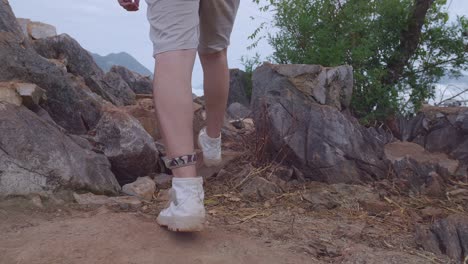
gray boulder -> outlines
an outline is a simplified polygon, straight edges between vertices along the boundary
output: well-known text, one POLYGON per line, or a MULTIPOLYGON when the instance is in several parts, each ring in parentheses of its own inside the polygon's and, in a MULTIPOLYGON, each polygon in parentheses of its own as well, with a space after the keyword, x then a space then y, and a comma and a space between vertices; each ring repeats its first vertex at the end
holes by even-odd
POLYGON ((39 22, 31 22, 29 26, 29 32, 30 36, 34 39, 41 39, 56 36, 57 34, 56 29, 54 26, 47 24, 39 22))
POLYGON ((228 100, 228 105, 235 103, 239 103, 246 107, 250 107, 250 99, 247 94, 247 90, 252 87, 251 81, 248 74, 238 69, 230 69, 230 86, 228 100))
POLYGON ((24 36, 29 38, 29 34, 28 27, 29 23, 31 23, 31 20, 29 19, 21 18, 17 18, 17 21, 24 35, 24 36))
POLYGON ((127 113, 138 119, 138 120, 146 131, 152 136, 154 140, 158 140, 162 138, 161 137, 160 129, 158 126, 158 121, 154 107, 153 99, 138 99, 135 105, 131 105, 121 108, 127 113))
POLYGON ((445 153, 430 153, 421 146, 415 143, 407 142, 396 142, 385 145, 385 153, 388 160, 392 163, 396 176, 409 182, 413 190, 422 191, 429 189, 431 195, 444 195, 442 184, 448 181, 449 178, 457 173, 460 167, 460 163, 458 160, 450 159, 445 153))
POLYGON ((408 119, 403 118, 397 119, 392 126, 392 133, 402 140, 416 143, 422 146, 429 151, 434 152, 444 152, 454 158, 468 163, 468 107, 444 107, 424 106, 416 117, 408 119))
POLYGON ((308 65, 280 65, 264 64, 253 73, 253 82, 252 109, 259 138, 267 139, 267 147, 271 156, 280 160, 284 158, 287 165, 293 165, 302 170, 307 178, 331 183, 344 182, 348 183, 366 181, 385 177, 388 168, 383 149, 383 143, 365 128, 360 125, 356 119, 339 110, 348 107, 351 99, 352 89, 352 68, 348 66, 343 66, 335 68, 324 68, 320 66, 308 65))
POLYGON ((35 22, 28 19, 18 18, 18 22, 25 36, 29 38, 36 39, 41 39, 56 36, 57 32, 55 27, 51 25, 39 22, 35 22))
POLYGON ((13 80, 35 84, 46 91, 47 101, 40 105, 48 112, 55 122, 69 131, 76 134, 83 134, 96 125, 101 115, 101 105, 100 98, 96 97, 89 89, 73 76, 68 74, 51 61, 37 54, 25 37, 14 15, 8 2, 0 1, 0 58, 2 58, 2 63, 0 63, 0 81, 9 81, 13 80))
POLYGON ((17 106, 7 103, 0 103, 0 196, 15 195, 25 195, 33 193, 41 193, 63 189, 85 189, 99 193, 117 194, 120 188, 111 170, 110 162, 104 156, 80 147, 73 139, 66 135, 58 128, 45 121, 23 106, 17 106))
POLYGON ((153 82, 150 77, 141 75, 126 68, 121 66, 116 65, 111 68, 110 72, 120 75, 121 77, 129 86, 136 94, 152 94, 153 92, 153 82))
POLYGON ((95 93, 99 95, 106 100, 116 105, 120 106, 134 103, 134 94, 128 86, 124 86, 124 82, 119 75, 111 74, 106 76, 99 66, 95 62, 90 53, 83 48, 78 42, 65 33, 61 35, 44 39, 37 40, 33 42, 34 49, 42 56, 49 59, 60 60, 66 65, 67 71, 74 75, 82 77, 86 85, 95 93))
POLYGON ((112 165, 112 170, 116 176, 119 183, 123 185, 133 182, 139 177, 146 176, 156 171, 158 152, 152 137, 147 133, 138 120, 120 109, 113 107, 105 109, 101 119, 96 127, 96 132, 95 141, 103 147, 104 154, 108 157, 112 165))
POLYGON ((248 108, 240 103, 236 102, 233 102, 227 109, 227 113, 230 118, 235 119, 242 119, 250 117, 252 115, 252 111, 248 108))
POLYGON ((104 80, 110 88, 111 87, 113 88, 108 91, 118 100, 118 105, 132 105, 136 104, 136 96, 132 89, 129 86, 118 74, 111 72, 107 72, 104 77, 104 80))
POLYGON ((447 255, 454 260, 461 263, 468 257, 468 217, 464 215, 452 215, 444 219, 437 220, 428 228, 417 226, 416 235, 416 242, 426 250, 438 254, 443 254, 447 255))

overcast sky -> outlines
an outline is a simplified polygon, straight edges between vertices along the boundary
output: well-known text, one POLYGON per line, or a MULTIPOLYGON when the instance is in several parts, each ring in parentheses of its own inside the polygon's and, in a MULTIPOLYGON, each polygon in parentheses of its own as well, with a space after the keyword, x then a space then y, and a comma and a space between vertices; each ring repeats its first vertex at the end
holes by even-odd
MULTIPOLYGON (((35 21, 39 21, 54 25, 59 33, 66 33, 78 40, 83 47, 90 51, 103 55, 125 51, 133 56, 153 72, 154 62, 152 55, 152 45, 148 38, 149 26, 146 19, 146 3, 142 0, 142 5, 139 12, 130 13, 120 8, 116 0, 9 0, 17 17, 29 18, 35 21)), ((241 0, 241 4, 231 40, 231 45, 229 53, 230 68, 243 68, 240 59, 243 55, 252 55, 256 52, 260 53, 263 58, 271 54, 272 50, 264 41, 253 51, 249 51, 245 48, 252 42, 246 38, 262 23, 269 20, 269 16, 258 11, 258 7, 249 0, 241 0), (252 21, 251 16, 257 18, 252 21)), ((449 11, 453 15, 468 15, 468 0, 447 0, 451 3, 449 11)), ((201 67, 197 61, 193 78, 193 86, 197 88, 202 84, 202 74, 201 67)), ((201 91, 196 91, 198 95, 201 91)))

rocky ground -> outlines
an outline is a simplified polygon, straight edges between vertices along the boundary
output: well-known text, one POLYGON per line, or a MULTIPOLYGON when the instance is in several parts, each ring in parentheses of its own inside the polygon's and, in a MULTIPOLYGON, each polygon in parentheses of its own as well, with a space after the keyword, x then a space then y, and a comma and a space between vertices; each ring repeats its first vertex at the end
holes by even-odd
MULTIPOLYGON (((208 219, 206 232, 198 234, 173 234, 155 224, 155 217, 167 201, 167 181, 159 177, 156 181, 157 189, 150 200, 137 204, 98 202, 96 198, 79 205, 70 193, 66 192, 47 197, 11 198, 0 202, 0 247, 1 263, 272 263, 459 263, 441 254, 436 255, 424 250, 422 241, 418 240, 424 226, 435 226, 448 216, 466 221, 462 232, 466 232, 467 214, 468 184, 454 184, 446 197, 437 199, 424 195, 411 196, 400 192, 399 187, 390 181, 384 180, 367 185, 327 184, 316 182, 304 182, 287 168, 273 163, 256 164, 253 153, 243 145, 252 135, 242 135, 244 141, 226 140, 225 145, 225 157, 229 162, 216 169, 199 168, 205 177, 207 190, 206 200, 208 219), (256 177, 269 180, 264 182, 258 181, 256 177)), ((447 241, 441 247, 452 246, 460 241, 447 241)), ((445 230, 450 230, 456 227, 446 223, 445 230)))
MULTIPOLYGON (((395 263, 468 263, 468 107, 425 107, 413 118, 390 118, 380 126, 364 127, 352 114, 350 107, 353 90, 353 70, 348 66, 327 68, 319 65, 280 65, 265 63, 250 75, 235 69, 231 70, 229 103, 223 128, 224 164, 216 168, 197 167, 205 180, 208 220, 206 232, 198 234, 173 234, 157 226, 155 219, 168 200, 171 175, 159 158, 165 155, 155 111, 151 79, 116 65, 108 73, 99 68, 88 51, 69 35, 57 35, 54 26, 15 17, 7 0, 0 2, 0 138, 0 263, 302 263, 390 264, 395 263)), ((194 121, 194 137, 205 124, 206 116, 203 96, 193 99, 194 121)))

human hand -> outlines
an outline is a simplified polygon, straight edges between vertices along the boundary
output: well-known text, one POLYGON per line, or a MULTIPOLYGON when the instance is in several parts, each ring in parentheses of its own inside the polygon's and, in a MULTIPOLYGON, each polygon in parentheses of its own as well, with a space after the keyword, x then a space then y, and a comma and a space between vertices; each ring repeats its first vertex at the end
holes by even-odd
POLYGON ((125 9, 128 11, 138 11, 139 9, 139 4, 140 0, 118 0, 119 4, 125 9))

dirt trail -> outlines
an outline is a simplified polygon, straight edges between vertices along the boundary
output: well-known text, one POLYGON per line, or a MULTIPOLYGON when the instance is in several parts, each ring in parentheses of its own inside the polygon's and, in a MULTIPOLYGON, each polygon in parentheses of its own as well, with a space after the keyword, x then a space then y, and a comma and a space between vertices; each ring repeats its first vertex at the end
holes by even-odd
MULTIPOLYGON (((156 264, 196 263, 201 264, 231 263, 240 264, 277 264, 301 263, 322 264, 328 263, 345 264, 440 264, 457 263, 444 256, 436 256, 421 249, 415 238, 416 227, 430 224, 432 219, 441 218, 456 212, 465 214, 468 210, 465 200, 456 199, 446 200, 420 196, 413 197, 400 193, 391 182, 385 180, 367 185, 331 184, 293 180, 286 182, 281 180, 282 169, 271 164, 263 167, 252 167, 250 156, 234 155, 225 159, 231 161, 215 171, 199 169, 205 179, 205 203, 208 221, 206 231, 195 234, 176 234, 159 227, 155 221, 156 216, 168 201, 167 190, 161 189, 156 192, 153 200, 136 209, 126 207, 77 205, 70 192, 58 193, 38 201, 33 198, 13 198, 0 201, 0 264, 156 264), (267 180, 276 183, 283 190, 279 193, 270 188, 272 184, 263 184, 267 180), (264 181, 245 180, 263 176, 264 181)), ((232 150, 243 150, 233 145, 232 150)))
POLYGON ((209 227, 205 232, 193 234, 178 234, 169 232, 159 227, 152 218, 143 216, 137 213, 115 213, 101 209, 94 212, 77 215, 70 217, 60 217, 50 220, 35 218, 23 219, 17 217, 10 217, 10 221, 1 221, 2 233, 0 241, 0 264, 22 263, 33 264, 74 264, 82 263, 117 264, 194 263, 310 263, 310 258, 303 254, 295 254, 285 249, 274 247, 266 243, 215 227, 209 227))

